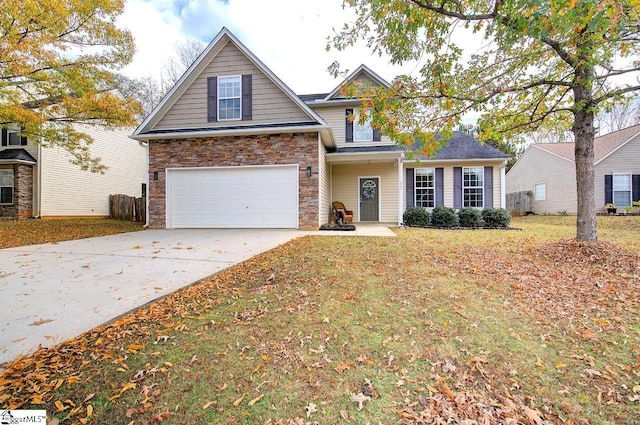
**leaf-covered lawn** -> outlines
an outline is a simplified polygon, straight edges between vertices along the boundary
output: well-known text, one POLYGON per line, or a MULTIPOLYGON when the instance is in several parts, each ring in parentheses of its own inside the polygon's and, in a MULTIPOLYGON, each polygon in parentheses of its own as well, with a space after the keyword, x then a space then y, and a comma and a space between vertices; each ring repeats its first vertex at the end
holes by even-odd
POLYGON ((143 226, 139 223, 101 218, 75 218, 69 219, 21 220, 0 220, 0 249, 39 244, 66 241, 142 230, 143 226))
POLYGON ((61 423, 322 424, 372 423, 435 424, 634 424, 640 413, 640 256, 629 248, 640 236, 637 217, 613 226, 613 220, 602 224, 601 243, 583 244, 570 241, 573 225, 538 217, 513 220, 522 231, 447 231, 416 229, 398 230, 399 238, 305 237, 275 249, 79 337, 11 364, 0 376, 0 407, 44 408, 61 423), (620 245, 610 238, 607 228, 626 234, 620 245))

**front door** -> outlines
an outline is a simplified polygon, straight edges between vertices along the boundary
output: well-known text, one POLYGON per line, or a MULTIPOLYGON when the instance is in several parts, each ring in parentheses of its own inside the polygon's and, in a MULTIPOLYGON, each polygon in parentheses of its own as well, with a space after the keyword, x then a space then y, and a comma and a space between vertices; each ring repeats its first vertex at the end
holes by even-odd
POLYGON ((360 221, 379 221, 379 178, 360 178, 359 183, 360 221))

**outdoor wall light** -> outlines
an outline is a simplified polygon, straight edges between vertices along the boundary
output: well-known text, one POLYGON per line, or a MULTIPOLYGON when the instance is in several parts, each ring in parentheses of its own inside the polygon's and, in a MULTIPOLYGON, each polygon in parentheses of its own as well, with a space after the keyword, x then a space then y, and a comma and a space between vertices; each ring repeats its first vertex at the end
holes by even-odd
POLYGON ((158 180, 158 173, 159 172, 155 171, 153 173, 153 180, 158 180))
POLYGON ((306 169, 306 173, 307 177, 311 177, 312 173, 312 168, 311 166, 307 166, 306 169))

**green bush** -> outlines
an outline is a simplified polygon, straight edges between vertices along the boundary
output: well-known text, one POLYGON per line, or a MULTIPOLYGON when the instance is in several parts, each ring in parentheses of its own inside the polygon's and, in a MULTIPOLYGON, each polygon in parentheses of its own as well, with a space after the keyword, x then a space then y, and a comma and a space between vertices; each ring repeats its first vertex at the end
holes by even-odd
POLYGON ((404 224, 408 226, 421 227, 425 227, 429 225, 430 217, 430 213, 426 209, 419 207, 409 207, 403 215, 403 220, 404 224))
POLYGON ((481 226, 482 222, 482 215, 481 211, 475 208, 467 207, 458 210, 458 215, 460 226, 470 228, 477 228, 481 226))
POLYGON ((506 228, 510 225, 511 217, 507 210, 502 208, 485 208, 482 212, 482 218, 484 222, 484 226, 490 228, 506 228))
POLYGON ((431 216, 431 222, 432 226, 440 228, 449 228, 453 227, 458 226, 459 222, 457 214, 453 208, 442 206, 440 206, 433 209, 431 216))

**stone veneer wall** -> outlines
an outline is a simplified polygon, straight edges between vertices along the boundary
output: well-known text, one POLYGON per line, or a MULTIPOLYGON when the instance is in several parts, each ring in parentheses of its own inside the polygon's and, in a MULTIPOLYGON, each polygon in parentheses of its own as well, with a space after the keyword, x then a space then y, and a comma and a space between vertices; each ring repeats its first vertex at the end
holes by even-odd
POLYGON ((33 169, 32 165, 22 164, 16 164, 9 167, 2 168, 13 168, 14 176, 13 201, 13 205, 0 205, 0 218, 12 218, 23 219, 33 217, 33 169))
POLYGON ((299 164, 299 228, 307 230, 317 229, 319 209, 318 203, 319 189, 318 166, 318 133, 305 133, 279 134, 200 138, 158 140, 149 142, 149 227, 154 228, 166 228, 166 168, 195 167, 265 165, 299 164), (312 177, 306 177, 306 166, 312 166, 312 177), (154 172, 158 172, 158 180, 154 180, 154 172))

